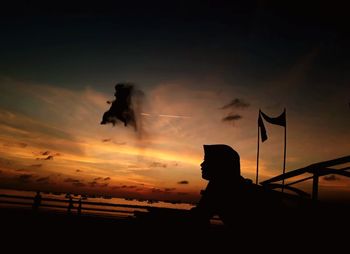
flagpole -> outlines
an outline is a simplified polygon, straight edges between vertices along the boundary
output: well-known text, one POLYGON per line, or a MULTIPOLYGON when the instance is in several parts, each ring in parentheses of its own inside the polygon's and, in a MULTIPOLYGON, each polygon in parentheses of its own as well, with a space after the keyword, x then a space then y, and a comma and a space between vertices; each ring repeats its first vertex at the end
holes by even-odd
MULTIPOLYGON (((285 123, 285 124, 284 128, 285 126, 284 141, 284 154, 283 169, 283 175, 285 174, 286 158, 286 141, 287 127, 287 123, 285 123)), ((282 184, 282 194, 284 191, 284 180, 285 180, 283 177, 282 184)), ((286 109, 284 109, 285 115, 286 113, 286 109)))
MULTIPOLYGON (((259 166, 259 146, 260 136, 259 125, 259 121, 258 124, 258 129, 257 127, 258 133, 257 148, 257 162, 256 177, 256 184, 258 184, 258 180, 259 166)), ((260 115, 260 109, 259 111, 259 117, 260 115)))

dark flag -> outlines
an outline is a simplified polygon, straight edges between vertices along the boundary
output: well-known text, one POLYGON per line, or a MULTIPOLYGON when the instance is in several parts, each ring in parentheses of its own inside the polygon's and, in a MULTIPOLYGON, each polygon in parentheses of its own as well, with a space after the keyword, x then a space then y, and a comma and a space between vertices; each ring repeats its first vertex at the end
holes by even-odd
POLYGON ((266 141, 267 140, 267 136, 266 129, 265 127, 262 119, 264 119, 269 123, 277 125, 286 127, 286 111, 284 110, 282 114, 280 116, 276 117, 273 118, 268 116, 260 110, 259 111, 258 125, 260 129, 262 142, 266 141))
POLYGON ((273 118, 270 117, 266 115, 266 114, 261 111, 260 112, 260 113, 266 121, 272 124, 283 126, 285 127, 286 125, 286 114, 285 109, 282 114, 280 116, 273 118))
POLYGON ((260 129, 262 143, 263 142, 266 140, 267 140, 266 128, 265 127, 261 116, 261 112, 259 112, 258 122, 258 126, 260 129))

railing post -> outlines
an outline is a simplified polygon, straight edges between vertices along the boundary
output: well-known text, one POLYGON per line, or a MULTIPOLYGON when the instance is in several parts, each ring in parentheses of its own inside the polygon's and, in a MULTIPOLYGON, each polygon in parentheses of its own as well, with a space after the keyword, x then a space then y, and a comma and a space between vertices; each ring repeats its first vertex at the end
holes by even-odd
POLYGON ((312 195, 312 199, 313 201, 317 201, 318 199, 318 187, 319 177, 318 173, 315 172, 313 175, 313 180, 312 195))

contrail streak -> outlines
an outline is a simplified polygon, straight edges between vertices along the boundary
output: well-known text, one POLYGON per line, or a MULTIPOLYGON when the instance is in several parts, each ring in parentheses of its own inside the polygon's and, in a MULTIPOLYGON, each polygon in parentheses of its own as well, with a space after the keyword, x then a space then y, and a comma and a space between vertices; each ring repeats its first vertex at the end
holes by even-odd
POLYGON ((148 113, 141 113, 142 116, 147 116, 154 117, 152 116, 161 117, 178 118, 191 118, 191 116, 185 116, 177 115, 161 114, 157 114, 153 115, 148 113))

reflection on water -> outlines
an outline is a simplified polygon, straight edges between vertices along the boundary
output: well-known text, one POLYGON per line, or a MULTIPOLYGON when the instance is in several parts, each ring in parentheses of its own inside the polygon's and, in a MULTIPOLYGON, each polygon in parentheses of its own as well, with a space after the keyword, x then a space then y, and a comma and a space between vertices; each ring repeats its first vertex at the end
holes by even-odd
MULTIPOLYGON (((73 201, 78 201, 81 197, 82 201, 83 210, 84 214, 89 214, 109 216, 129 216, 135 211, 145 211, 145 209, 139 208, 120 207, 95 205, 96 204, 88 204, 84 202, 94 202, 104 204, 129 205, 148 207, 168 208, 190 210, 193 206, 192 204, 184 203, 172 203, 160 201, 154 201, 129 199, 117 198, 108 196, 106 197, 90 197, 78 195, 72 195, 73 201), (99 209, 99 211, 93 210, 95 209, 99 209)), ((49 201, 43 200, 41 204, 47 209, 58 211, 62 211, 68 204, 59 201, 60 200, 68 201, 66 193, 54 193, 42 192, 41 194, 43 199, 47 198, 50 199, 54 199, 59 200, 57 201, 49 201)), ((6 189, 0 189, 0 194, 7 195, 20 196, 33 198, 37 194, 33 191, 26 191, 6 189)), ((7 197, 1 197, 0 200, 8 202, 6 206, 16 207, 21 205, 15 204, 10 203, 15 199, 7 197)), ((30 199, 24 199, 20 202, 30 204, 34 201, 30 199)), ((73 212, 77 212, 78 205, 77 203, 74 203, 73 212)), ((5 204, 1 204, 0 208, 6 205, 5 204)))

